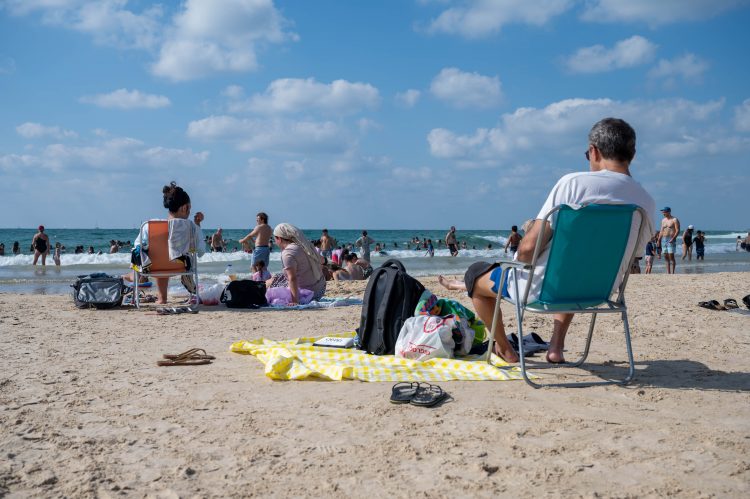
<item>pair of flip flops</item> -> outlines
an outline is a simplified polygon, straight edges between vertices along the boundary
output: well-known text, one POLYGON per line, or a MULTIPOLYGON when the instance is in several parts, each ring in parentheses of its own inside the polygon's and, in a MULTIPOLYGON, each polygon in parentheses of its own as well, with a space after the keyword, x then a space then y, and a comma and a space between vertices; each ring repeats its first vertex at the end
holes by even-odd
MULTIPOLYGON (((549 343, 544 341, 537 333, 532 332, 523 336, 524 356, 528 357, 533 355, 537 352, 549 350, 549 343)), ((513 333, 507 336, 509 342, 514 349, 518 352, 519 350, 519 339, 517 333, 513 333)))
POLYGON ((199 309, 187 306, 181 307, 168 307, 158 308, 156 311, 157 315, 174 315, 178 314, 189 313, 193 314, 198 313, 198 310, 199 309))
POLYGON ((427 383, 409 382, 402 382, 394 384, 389 402, 396 404, 409 404, 424 407, 432 407, 438 404, 447 398, 448 394, 443 391, 441 387, 427 383))
POLYGON ((162 358, 166 359, 157 361, 157 366, 189 366, 210 364, 215 358, 215 356, 209 355, 207 353, 204 349, 194 348, 179 354, 164 354, 162 358))
POLYGON ((698 304, 700 307, 712 310, 717 310, 721 311, 733 309, 737 309, 740 308, 735 299, 729 298, 731 299, 725 299, 723 305, 716 300, 705 301, 698 304))

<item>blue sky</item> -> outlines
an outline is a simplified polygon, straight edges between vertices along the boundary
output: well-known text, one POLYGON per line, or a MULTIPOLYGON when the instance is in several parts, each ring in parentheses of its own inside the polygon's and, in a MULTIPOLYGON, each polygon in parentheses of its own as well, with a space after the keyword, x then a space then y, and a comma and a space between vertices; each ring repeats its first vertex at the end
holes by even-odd
POLYGON ((285 221, 307 228, 444 228, 505 229, 535 215, 552 185, 562 174, 588 168, 583 157, 591 124, 608 115, 627 119, 638 132, 638 152, 631 171, 661 206, 669 204, 680 221, 709 229, 745 229, 749 225, 747 203, 750 186, 750 68, 748 62, 750 2, 746 0, 486 0, 282 1, 260 0, 195 0, 156 3, 134 0, 0 0, 0 198, 0 227, 134 227, 143 219, 162 215, 161 186, 174 179, 190 193, 194 209, 206 213, 206 226, 239 228, 252 225, 256 211, 268 211, 272 224, 285 221))

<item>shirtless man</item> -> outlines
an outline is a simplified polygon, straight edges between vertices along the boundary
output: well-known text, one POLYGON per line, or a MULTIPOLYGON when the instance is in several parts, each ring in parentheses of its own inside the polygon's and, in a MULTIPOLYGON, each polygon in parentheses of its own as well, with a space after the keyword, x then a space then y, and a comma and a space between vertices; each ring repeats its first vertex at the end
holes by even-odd
POLYGON ((450 251, 451 256, 458 256, 458 251, 456 234, 456 230, 455 226, 451 226, 450 231, 446 234, 445 238, 445 242, 447 246, 450 251))
POLYGON ((522 237, 518 232, 518 227, 514 224, 511 229, 511 233, 505 245, 504 252, 507 253, 509 246, 512 253, 515 253, 522 238, 522 237))
POLYGON ((333 249, 336 241, 329 235, 327 229, 323 229, 320 239, 320 245, 322 256, 328 259, 331 259, 333 249))
POLYGON ((32 240, 32 247, 34 251, 34 257, 32 265, 36 265, 39 258, 41 255, 42 261, 41 265, 46 266, 46 257, 49 253, 50 247, 49 238, 44 232, 45 229, 43 225, 38 226, 38 233, 35 234, 32 240))
POLYGON ((218 228, 216 232, 211 237, 211 246, 213 251, 218 252, 222 252, 224 247, 224 243, 222 233, 222 228, 218 228))
POLYGON ((661 229, 659 235, 661 242, 662 250, 666 262, 668 274, 674 274, 676 266, 675 256, 676 244, 676 240, 680 231, 680 224, 678 219, 672 216, 670 207, 666 207, 661 210, 664 217, 661 223, 661 229))
POLYGON ((253 238, 255 238, 255 247, 252 253, 252 261, 251 265, 254 266, 258 261, 263 261, 266 269, 269 268, 270 258, 270 242, 273 237, 273 230, 268 224, 268 215, 263 212, 259 212, 256 216, 256 227, 246 236, 238 241, 244 246, 253 238))

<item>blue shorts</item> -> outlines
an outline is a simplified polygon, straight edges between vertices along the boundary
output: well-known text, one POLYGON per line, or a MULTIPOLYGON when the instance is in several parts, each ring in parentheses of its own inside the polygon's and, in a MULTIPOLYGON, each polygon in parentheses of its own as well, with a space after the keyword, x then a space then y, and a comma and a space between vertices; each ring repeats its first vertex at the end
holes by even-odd
POLYGON ((669 243, 670 239, 671 238, 664 237, 661 242, 662 250, 664 254, 674 254, 676 250, 676 240, 669 243))
MULTIPOLYGON (((492 291, 497 294, 500 286, 500 281, 502 278, 502 268, 498 267, 493 269, 490 275, 490 280, 494 283, 492 287, 492 291)), ((508 280, 510 271, 508 271, 502 284, 502 296, 505 298, 510 298, 508 291, 508 280)))
POLYGON ((259 261, 264 261, 267 270, 269 266, 270 256, 270 246, 256 246, 253 251, 252 256, 252 265, 259 261))

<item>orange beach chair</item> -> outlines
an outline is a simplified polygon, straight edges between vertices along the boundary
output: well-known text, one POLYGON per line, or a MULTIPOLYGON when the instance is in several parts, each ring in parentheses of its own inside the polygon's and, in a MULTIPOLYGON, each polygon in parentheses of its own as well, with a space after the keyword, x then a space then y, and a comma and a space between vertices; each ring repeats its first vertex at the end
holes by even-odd
POLYGON ((142 247, 148 254, 151 264, 146 272, 141 267, 134 265, 132 267, 135 273, 134 284, 134 302, 137 308, 140 307, 138 287, 140 276, 153 277, 168 277, 187 275, 192 275, 196 286, 195 293, 198 297, 198 261, 196 248, 190 248, 191 268, 188 272, 182 260, 170 260, 168 247, 169 231, 169 222, 165 220, 152 220, 142 224, 140 231, 142 242, 144 238, 144 227, 148 227, 147 246, 142 247))

